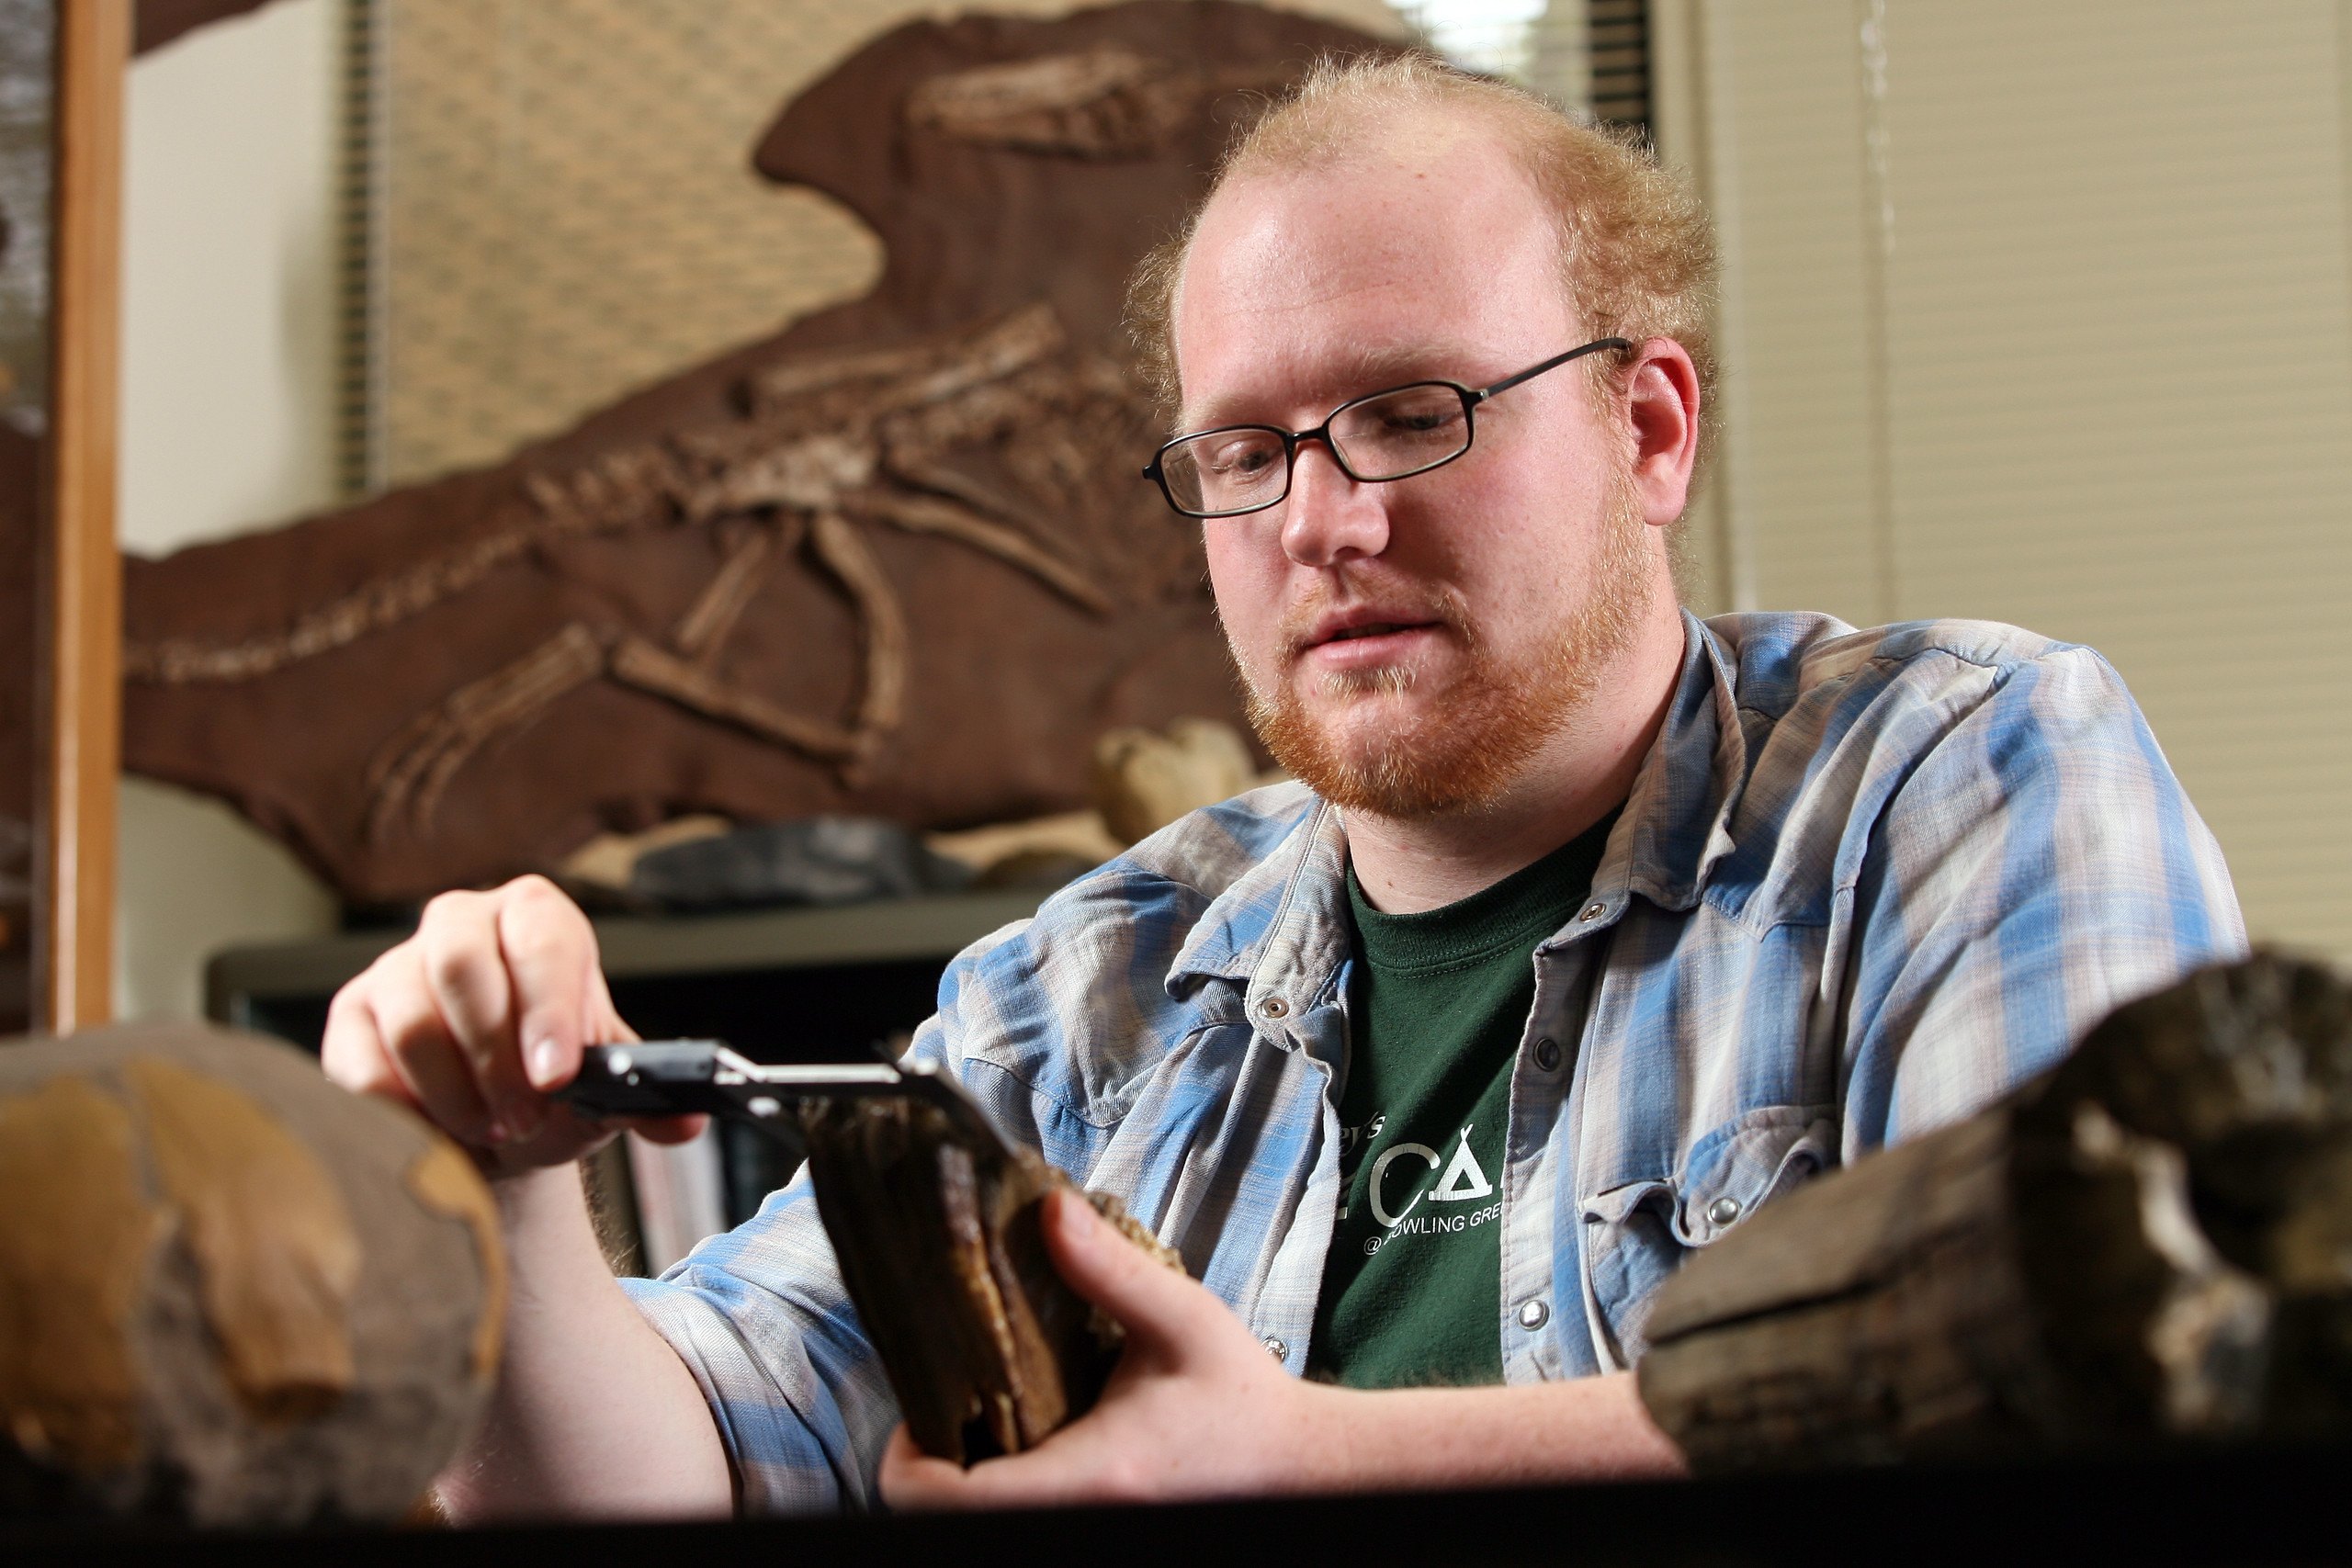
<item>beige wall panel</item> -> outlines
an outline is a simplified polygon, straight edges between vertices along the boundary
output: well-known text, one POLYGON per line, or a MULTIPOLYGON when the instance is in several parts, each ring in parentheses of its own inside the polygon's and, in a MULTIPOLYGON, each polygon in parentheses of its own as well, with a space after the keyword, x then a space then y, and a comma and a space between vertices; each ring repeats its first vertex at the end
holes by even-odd
MULTIPOLYGON (((1710 174, 1724 153, 1713 133, 1718 116, 1705 97, 1706 19, 1697 0, 1649 0, 1650 131, 1662 162, 1720 200, 1731 193, 1716 188, 1710 174)), ((1735 531, 1728 508, 1734 487, 1728 476, 1740 461, 1736 439, 1743 428, 1736 383, 1720 381, 1714 402, 1701 412, 1707 458, 1685 513, 1676 581, 1684 605, 1702 615, 1717 615, 1739 604, 1750 572, 1731 552, 1735 531)), ((1734 302, 1723 300, 1717 326, 1718 342, 1738 333, 1740 320, 1734 302)), ((1715 214, 1720 240, 1734 238, 1719 209, 1715 214)))
POLYGON ((2352 954, 2352 728, 2340 713, 2352 663, 2352 4, 2338 0, 2143 4, 2141 0, 1660 0, 1693 13, 1688 81, 1666 89, 1704 108, 1702 181, 1725 231, 1730 436, 1724 513, 1748 603, 1827 608, 1854 620, 1958 615, 2007 620, 2097 646, 2121 669, 2229 856, 2255 934, 2352 954), (1881 22, 1884 86, 1871 91, 1871 27, 1881 22))
POLYGON ((1747 559, 1742 595, 1753 605, 1819 608, 1866 623, 1881 618, 1884 597, 1873 390, 1877 363, 1871 260, 1865 245, 1861 82, 1856 60, 1854 7, 1846 0, 1792 0, 1770 6, 1714 3, 1702 7, 1711 83, 1713 207, 1736 210, 1736 264, 1724 276, 1728 405, 1742 423, 1728 449, 1729 502, 1747 559))
POLYGON ((2352 624, 2341 612, 2352 578, 2352 294, 2347 294, 2340 7, 2330 4, 2052 6, 2029 0, 1979 0, 1968 6, 1897 6, 1890 27, 1887 107, 1895 237, 1886 291, 1894 540, 1900 615, 1971 615, 2007 620, 2097 646, 2121 669, 2228 852, 2256 929, 2352 952, 2352 836, 2342 824, 2352 746, 2339 706, 2352 671, 2352 624))

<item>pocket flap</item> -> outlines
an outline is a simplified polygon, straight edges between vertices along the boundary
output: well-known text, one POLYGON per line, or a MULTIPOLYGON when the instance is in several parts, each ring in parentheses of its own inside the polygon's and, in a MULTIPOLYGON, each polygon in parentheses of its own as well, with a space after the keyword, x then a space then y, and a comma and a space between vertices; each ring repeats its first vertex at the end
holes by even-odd
POLYGON ((1690 1247, 1706 1246, 1779 1193, 1835 1163, 1838 1132, 1829 1106, 1774 1106, 1750 1111, 1706 1136, 1691 1148, 1677 1183, 1674 1226, 1677 1239, 1690 1247))

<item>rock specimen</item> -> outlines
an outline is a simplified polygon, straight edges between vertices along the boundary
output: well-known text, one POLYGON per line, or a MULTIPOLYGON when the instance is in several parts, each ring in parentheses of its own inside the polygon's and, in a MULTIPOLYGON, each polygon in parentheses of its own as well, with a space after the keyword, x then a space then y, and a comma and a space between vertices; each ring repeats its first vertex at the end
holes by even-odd
POLYGON ((1660 1292, 1639 1374, 1645 1402, 1701 1472, 2100 1448, 2181 1438, 2299 1438, 2352 1429, 2352 990, 2327 968, 2267 955, 2211 970, 2118 1010, 2064 1064, 1974 1118, 1880 1154, 1771 1204, 1708 1248, 1660 1292))
POLYGON ((220 1526, 397 1519, 415 1502, 478 1416, 496 1370, 505 1299, 504 1262, 487 1188, 464 1154, 402 1111, 331 1086, 309 1059, 279 1043, 198 1026, 131 1026, 0 1045, 0 1517, 103 1512, 220 1526))
MULTIPOLYGON (((1041 1224, 1041 1199, 1070 1180, 1027 1148, 1008 1147, 975 1118, 910 1098, 804 1101, 801 1118, 812 1184, 851 1298, 881 1357, 914 1442, 926 1452, 963 1463, 1030 1449, 1095 1403, 1121 1351, 1124 1331, 1064 1284, 1046 1253, 1041 1224)), ((1172 1269, 1182 1263, 1107 1195, 1087 1195, 1109 1220, 1172 1269)))
POLYGON ((600 830, 631 831, 695 810, 749 822, 838 813, 941 829, 1071 810, 1086 803, 1091 744, 1107 728, 1238 712, 1204 581, 1198 536, 1137 474, 1161 430, 1121 325, 1124 282, 1136 259, 1177 225, 1231 134, 1315 56, 1390 47, 1327 22, 1217 0, 1141 0, 1046 22, 984 16, 909 24, 866 46, 789 105, 757 149, 759 172, 836 197, 877 231, 888 259, 875 292, 631 397, 497 467, 411 487, 276 531, 126 564, 126 767, 227 797, 359 903, 396 902, 556 862, 600 830))

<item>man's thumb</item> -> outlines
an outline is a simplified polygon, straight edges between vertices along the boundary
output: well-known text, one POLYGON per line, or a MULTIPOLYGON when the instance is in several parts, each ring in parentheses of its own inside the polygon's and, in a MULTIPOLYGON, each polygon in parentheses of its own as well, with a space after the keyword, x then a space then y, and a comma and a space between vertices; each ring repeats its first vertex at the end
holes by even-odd
POLYGON ((1186 1276, 1146 1253, 1100 1216, 1083 1194, 1065 1188, 1046 1194, 1043 1225, 1051 1255, 1063 1278, 1080 1296, 1104 1311, 1135 1336, 1156 1340, 1177 1340, 1199 1292, 1186 1276))

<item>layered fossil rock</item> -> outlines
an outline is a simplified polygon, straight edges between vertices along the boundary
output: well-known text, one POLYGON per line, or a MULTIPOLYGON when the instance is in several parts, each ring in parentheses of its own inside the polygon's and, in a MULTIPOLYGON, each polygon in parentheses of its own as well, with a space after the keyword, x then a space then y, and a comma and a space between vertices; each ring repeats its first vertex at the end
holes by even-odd
POLYGON ((2324 965, 2259 954, 2119 1009, 2066 1062, 1973 1118, 1878 1154, 1756 1212, 1668 1281, 1651 1316, 1639 1383, 1652 1413, 1702 1471, 2076 1450, 2165 1441, 2340 1437, 2352 1429, 2352 987, 2324 965))
MULTIPOLYGON (((1028 1450, 1093 1405, 1125 1342, 1120 1325, 1075 1295, 1050 1262, 1042 1233, 1042 1201, 1049 1190, 1075 1188, 1067 1176, 1027 1149, 1008 1146, 974 1116, 912 1098, 806 1101, 800 1114, 812 1184, 851 1298, 878 1351, 915 1443, 926 1452, 963 1463, 1028 1450)), ((1182 1262, 1106 1194, 1087 1194, 1104 1217, 1167 1266, 1182 1269, 1182 1262)))

